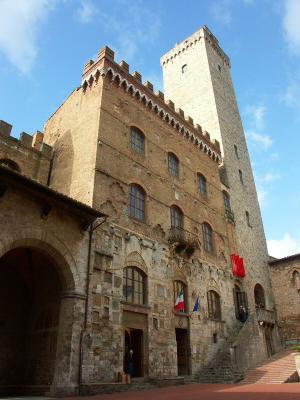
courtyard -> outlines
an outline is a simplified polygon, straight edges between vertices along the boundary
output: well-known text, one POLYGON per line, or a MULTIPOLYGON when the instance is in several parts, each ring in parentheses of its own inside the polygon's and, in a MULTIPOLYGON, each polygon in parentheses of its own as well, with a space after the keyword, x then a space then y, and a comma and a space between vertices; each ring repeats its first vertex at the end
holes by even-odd
POLYGON ((194 384, 141 391, 130 391, 123 393, 108 394, 84 397, 79 397, 65 398, 69 400, 77 400, 81 399, 86 400, 137 400, 141 399, 146 400, 201 400, 272 400, 295 400, 300 399, 300 383, 290 383, 288 384, 263 384, 241 385, 207 384, 194 384))

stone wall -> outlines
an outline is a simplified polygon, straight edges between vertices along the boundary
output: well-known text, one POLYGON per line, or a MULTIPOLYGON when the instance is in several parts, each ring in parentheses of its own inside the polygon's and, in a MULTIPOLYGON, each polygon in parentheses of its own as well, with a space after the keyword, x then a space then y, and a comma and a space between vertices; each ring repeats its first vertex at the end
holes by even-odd
MULTIPOLYGON (((14 352, 18 353, 15 359, 20 360, 19 366, 15 365, 11 379, 5 379, 6 390, 10 390, 7 385, 38 384, 47 386, 52 383, 53 393, 76 393, 78 389, 80 342, 80 337, 83 326, 85 306, 86 278, 88 251, 88 234, 81 231, 80 226, 80 221, 63 208, 54 206, 47 217, 43 216, 40 198, 9 185, 0 200, 0 224, 2 228, 0 234, 0 247, 1 279, 2 283, 4 270, 9 265, 3 261, 9 252, 16 257, 15 264, 21 268, 30 266, 30 254, 40 254, 34 262, 34 268, 43 268, 42 278, 39 283, 39 287, 32 286, 33 296, 37 296, 35 308, 27 311, 23 309, 26 305, 24 298, 23 287, 19 282, 24 281, 31 285, 31 277, 20 270, 15 277, 17 289, 20 285, 21 290, 17 293, 12 290, 6 296, 1 296, 0 319, 0 343, 1 349, 0 354, 1 360, 0 365, 7 371, 10 362, 14 362, 14 352), (61 298, 55 296, 60 303, 60 316, 56 334, 57 340, 51 341, 51 335, 55 333, 55 329, 45 330, 44 335, 40 336, 43 329, 48 328, 47 321, 49 314, 45 315, 45 321, 41 316, 39 308, 42 304, 51 304, 51 298, 47 298, 55 288, 54 283, 51 290, 47 291, 45 287, 47 277, 51 270, 59 277, 61 288, 61 298), (55 359, 45 359, 51 354, 45 350, 50 346, 56 346, 55 359), (28 341, 33 333, 33 326, 37 335, 31 344, 32 348, 30 354, 26 354, 26 350, 30 344, 28 341), (29 249, 28 257, 18 257, 18 249, 29 249), (26 375, 21 379, 17 369, 24 369, 27 362, 26 375), (15 345, 1 339, 9 337, 10 341, 15 340, 15 345), (55 361, 54 376, 52 365, 55 361)), ((12 271, 9 279, 15 279, 12 271)), ((17 394, 15 385, 12 394, 17 394)), ((53 281, 49 275, 48 283, 53 281)), ((7 281, 8 287, 12 283, 7 281)), ((5 374, 1 372, 2 379, 5 374)), ((5 294, 4 288, 1 292, 5 294)), ((0 390, 2 394, 2 385, 0 390)))
POLYGON ((279 328, 282 339, 286 344, 294 344, 300 342, 300 271, 300 254, 297 255, 277 260, 270 262, 270 271, 272 284, 274 295, 279 328))
POLYGON ((20 135, 20 139, 10 136, 11 130, 11 124, 9 129, 4 129, 3 126, 4 123, 6 128, 8 124, 3 121, 0 121, 0 164, 11 161, 16 164, 15 168, 19 170, 20 173, 32 179, 37 180, 43 184, 47 184, 50 166, 51 152, 51 147, 43 143, 43 134, 38 131, 32 136, 24 132, 20 135))
POLYGON ((173 101, 207 130, 212 138, 216 138, 221 144, 227 178, 227 185, 226 189, 230 195, 232 211, 234 211, 237 242, 237 251, 245 260, 247 275, 245 279, 249 300, 249 307, 254 311, 254 295, 253 290, 256 283, 260 283, 264 288, 267 300, 267 307, 271 309, 274 305, 267 264, 268 258, 266 243, 254 181, 245 138, 230 73, 230 60, 220 47, 217 40, 205 26, 171 50, 160 59, 163 68, 165 96, 173 101), (243 183, 240 182, 239 169, 243 172, 243 183), (245 211, 249 211, 250 221, 248 225, 245 211), (237 147, 237 155, 234 147, 237 147), (183 72, 182 67, 186 66, 183 72))

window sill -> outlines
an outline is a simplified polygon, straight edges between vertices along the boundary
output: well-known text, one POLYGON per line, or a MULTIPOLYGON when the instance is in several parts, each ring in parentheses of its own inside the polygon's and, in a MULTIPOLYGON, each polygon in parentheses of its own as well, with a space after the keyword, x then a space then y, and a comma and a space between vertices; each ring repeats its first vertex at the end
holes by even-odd
POLYGON ((140 224, 144 226, 148 226, 148 225, 145 220, 141 220, 132 216, 128 215, 129 219, 133 222, 140 224))
POLYGON ((225 321, 223 320, 213 318, 209 317, 208 316, 208 320, 214 322, 225 324, 225 321))
POLYGON ((145 151, 144 153, 142 153, 138 152, 133 150, 133 149, 130 148, 130 151, 132 155, 137 156, 140 158, 145 159, 146 157, 145 151))
POLYGON ((198 194, 201 199, 206 202, 208 202, 209 198, 208 194, 204 194, 198 191, 198 194))
POLYGON ((173 310, 173 314, 176 316, 183 317, 188 317, 191 315, 186 312, 179 312, 175 310, 173 310))
POLYGON ((147 314, 150 312, 151 308, 149 305, 143 305, 131 303, 124 300, 121 300, 120 302, 123 306, 123 310, 128 311, 137 312, 147 314))

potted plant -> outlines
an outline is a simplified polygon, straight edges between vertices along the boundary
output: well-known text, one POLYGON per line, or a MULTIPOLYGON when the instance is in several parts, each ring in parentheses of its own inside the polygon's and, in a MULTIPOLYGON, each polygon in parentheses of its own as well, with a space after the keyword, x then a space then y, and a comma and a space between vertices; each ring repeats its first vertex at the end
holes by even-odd
POLYGON ((300 345, 296 345, 298 346, 295 346, 291 349, 294 351, 294 355, 295 359, 296 369, 299 377, 300 379, 300 345))

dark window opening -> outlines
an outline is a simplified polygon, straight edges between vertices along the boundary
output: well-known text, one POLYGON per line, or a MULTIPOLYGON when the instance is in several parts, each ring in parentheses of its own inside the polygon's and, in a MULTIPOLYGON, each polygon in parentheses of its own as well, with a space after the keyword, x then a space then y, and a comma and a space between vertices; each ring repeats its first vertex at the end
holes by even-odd
POLYGON ((207 183, 206 179, 202 174, 198 174, 198 190, 202 195, 207 196, 207 183))
POLYGON ((213 290, 209 290, 207 294, 208 304, 208 314, 209 318, 217 320, 221 320, 221 303, 219 294, 213 290))
POLYGON ((171 228, 174 228, 183 229, 183 214, 181 210, 176 206, 172 206, 171 209, 171 228))

